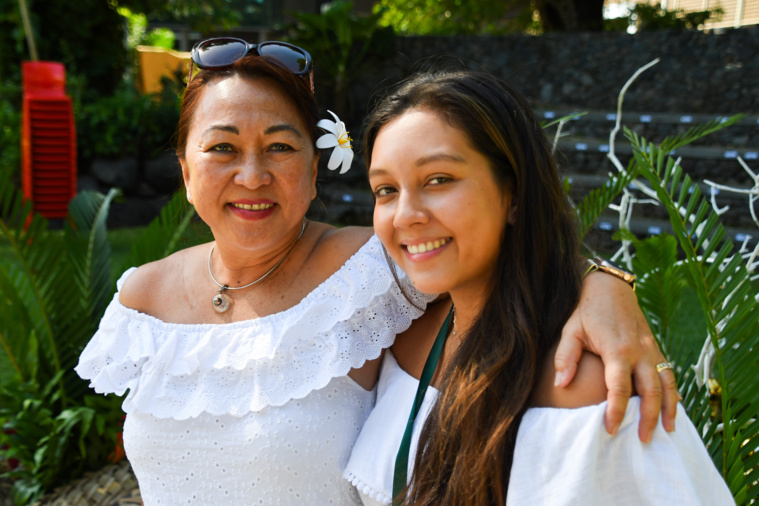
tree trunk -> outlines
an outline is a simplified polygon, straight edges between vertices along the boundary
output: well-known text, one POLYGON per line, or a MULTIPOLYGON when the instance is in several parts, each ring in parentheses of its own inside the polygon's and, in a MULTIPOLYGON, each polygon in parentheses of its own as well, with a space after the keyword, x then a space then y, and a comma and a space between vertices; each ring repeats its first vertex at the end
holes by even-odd
POLYGON ((545 32, 603 31, 603 0, 536 0, 536 5, 545 32))

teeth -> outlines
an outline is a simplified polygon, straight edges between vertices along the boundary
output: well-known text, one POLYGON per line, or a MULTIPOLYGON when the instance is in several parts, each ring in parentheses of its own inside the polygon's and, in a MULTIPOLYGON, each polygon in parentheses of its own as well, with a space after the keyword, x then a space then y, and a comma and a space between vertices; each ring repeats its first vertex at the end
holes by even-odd
POLYGON ((412 254, 416 254, 428 252, 441 247, 449 242, 447 239, 440 240, 430 241, 426 243, 421 243, 417 245, 408 245, 407 248, 408 252, 412 254))
POLYGON ((274 205, 272 204, 253 204, 251 205, 245 204, 231 203, 234 207, 245 210, 256 210, 254 211, 269 209, 274 205))

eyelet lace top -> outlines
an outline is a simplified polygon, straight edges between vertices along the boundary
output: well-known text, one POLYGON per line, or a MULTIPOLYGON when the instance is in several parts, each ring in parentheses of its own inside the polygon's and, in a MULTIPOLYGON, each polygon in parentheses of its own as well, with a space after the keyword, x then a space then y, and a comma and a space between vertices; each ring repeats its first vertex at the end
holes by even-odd
MULTIPOLYGON (((121 305, 118 292, 105 312, 98 331, 82 353, 76 370, 98 393, 128 393, 122 407, 128 415, 124 431, 126 452, 137 475, 145 504, 241 504, 344 504, 352 504, 355 498, 340 478, 352 445, 373 401, 373 396, 347 377, 348 371, 379 355, 421 312, 405 298, 388 267, 375 236, 331 276, 291 309, 258 319, 226 324, 171 324, 121 305)), ((431 298, 415 291, 404 277, 404 291, 422 308, 431 298)), ((124 274, 116 286, 120 288, 131 270, 124 274)))

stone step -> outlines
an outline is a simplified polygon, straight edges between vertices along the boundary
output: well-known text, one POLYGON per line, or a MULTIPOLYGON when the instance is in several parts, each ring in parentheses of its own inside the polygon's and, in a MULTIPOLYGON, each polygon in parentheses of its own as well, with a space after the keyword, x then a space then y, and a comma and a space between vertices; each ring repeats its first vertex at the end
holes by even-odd
MULTIPOLYGON (((674 158, 682 157, 681 165, 685 173, 695 181, 711 180, 716 183, 737 187, 750 187, 754 183, 736 158, 739 154, 754 173, 759 173, 759 161, 753 156, 754 150, 740 151, 736 154, 714 149, 708 149, 692 146, 685 146, 676 152, 674 158)), ((555 156, 561 172, 565 174, 583 174, 604 177, 611 172, 617 172, 608 157, 608 151, 600 141, 591 142, 583 138, 584 149, 577 149, 576 140, 567 139, 560 142, 555 156)), ((632 157, 630 145, 623 143, 616 143, 615 152, 621 163, 625 168, 632 157)))
MULTIPOLYGON (((694 158, 716 160, 724 159, 729 160, 734 160, 740 157, 746 160, 759 160, 759 147, 726 148, 719 146, 709 146, 687 145, 669 153, 672 157, 694 158)), ((564 152, 578 151, 587 152, 596 152, 605 154, 610 152, 609 138, 587 138, 571 135, 561 136, 557 144, 557 148, 564 152)), ((625 139, 618 136, 615 142, 615 153, 619 155, 632 155, 632 145, 625 139)))
MULTIPOLYGON (((624 112, 621 125, 652 142, 661 142, 665 137, 683 134, 690 128, 715 120, 727 120, 727 115, 676 113, 654 113, 624 112)), ((691 146, 722 146, 726 151, 746 149, 750 146, 759 146, 759 117, 752 115, 745 117, 736 123, 693 142, 691 146)), ((616 123, 616 113, 605 111, 588 111, 586 114, 573 118, 562 125, 562 134, 583 138, 597 139, 603 144, 608 144, 609 136, 616 123)), ((576 111, 562 110, 560 111, 538 111, 538 116, 546 122, 553 121, 578 112, 576 111)), ((546 128, 546 132, 551 138, 555 135, 557 124, 546 128)), ((617 136, 617 141, 625 141, 624 132, 620 131, 617 136)))
MULTIPOLYGON (((602 214, 586 236, 584 242, 591 249, 606 253, 612 253, 621 245, 619 241, 613 239, 614 235, 619 229, 619 220, 618 215, 608 214, 602 214)), ((665 233, 673 235, 673 230, 669 220, 643 217, 636 217, 630 220, 630 231, 641 239, 665 233)), ((734 246, 734 251, 738 251, 744 245, 749 251, 755 248, 759 239, 759 229, 755 227, 753 229, 743 227, 725 226, 725 238, 732 239, 734 246)))
MULTIPOLYGON (((623 124, 641 123, 646 124, 667 124, 674 125, 679 124, 693 126, 706 123, 715 119, 727 119, 731 115, 721 115, 697 113, 650 113, 622 110, 623 124)), ((552 110, 542 110, 538 109, 534 111, 543 121, 551 121, 575 114, 583 114, 569 121, 573 122, 599 122, 613 127, 617 119, 617 111, 579 110, 560 109, 552 110)), ((746 115, 733 126, 759 126, 759 115, 746 115)))

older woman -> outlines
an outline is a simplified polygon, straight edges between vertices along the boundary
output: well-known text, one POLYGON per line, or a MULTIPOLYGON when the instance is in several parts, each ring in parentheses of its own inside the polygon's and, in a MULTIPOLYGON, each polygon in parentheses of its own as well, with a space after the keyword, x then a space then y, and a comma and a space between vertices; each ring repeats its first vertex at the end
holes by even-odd
MULTIPOLYGON (((184 96, 176 146, 189 199, 213 233, 214 242, 189 248, 162 260, 127 271, 118 282, 119 291, 105 313, 100 328, 83 353, 76 371, 99 392, 123 394, 126 390, 124 440, 145 504, 356 504, 358 494, 341 476, 352 446, 373 404, 380 354, 419 314, 431 297, 420 294, 404 279, 406 298, 385 262, 379 242, 370 229, 333 227, 304 217, 314 195, 318 156, 316 145, 318 111, 310 83, 310 55, 300 48, 276 41, 253 46, 233 38, 204 41, 193 50, 193 62, 204 70, 190 81, 184 96)), ((586 330, 601 336, 594 348, 616 365, 616 390, 630 389, 630 369, 634 368, 641 389, 653 392, 643 438, 658 418, 661 389, 653 365, 662 359, 642 321, 629 288, 610 276, 594 275, 587 281, 595 286, 567 331, 564 383, 571 377, 578 334, 586 330), (624 310, 615 317, 608 312, 609 299, 624 310), (626 339, 614 342, 620 329, 633 329, 626 339), (620 349, 629 350, 626 357, 618 358, 620 349)), ((671 406, 675 390, 666 390, 671 406)))

